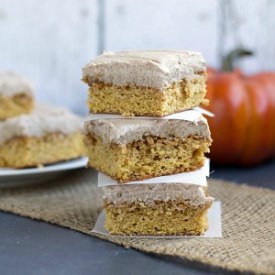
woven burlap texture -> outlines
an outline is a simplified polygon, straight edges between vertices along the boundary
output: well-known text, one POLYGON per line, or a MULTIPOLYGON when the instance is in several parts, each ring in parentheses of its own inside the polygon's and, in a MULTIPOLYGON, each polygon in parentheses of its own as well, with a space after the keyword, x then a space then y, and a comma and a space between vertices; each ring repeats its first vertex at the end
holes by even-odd
MULTIPOLYGON (((197 238, 165 239, 154 239, 122 237, 116 237, 96 236, 115 243, 140 250, 140 251, 172 256, 201 264, 207 266, 222 268, 230 271, 251 272, 256 273, 275 274, 275 192, 267 189, 250 187, 245 185, 238 185, 215 180, 211 180, 209 185, 211 195, 222 201, 223 238, 197 238)), ((45 184, 18 188, 0 189, 0 209, 5 211, 67 227, 92 236, 91 230, 100 211, 102 204, 100 190, 96 185, 96 172, 87 169, 73 172, 45 184)))

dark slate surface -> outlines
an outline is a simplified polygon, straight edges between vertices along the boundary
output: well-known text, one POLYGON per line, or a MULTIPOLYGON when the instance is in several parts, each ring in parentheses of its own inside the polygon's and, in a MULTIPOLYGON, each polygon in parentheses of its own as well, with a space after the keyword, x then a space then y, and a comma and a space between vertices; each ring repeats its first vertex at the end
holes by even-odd
MULTIPOLYGON (((35 221, 10 214, 0 212, 0 275, 15 275, 19 274, 36 275, 48 275, 93 274, 100 275, 117 274, 121 275, 150 274, 156 274, 160 275, 165 274, 209 274, 209 270, 204 270, 202 266, 186 263, 173 259, 144 254, 131 249, 126 249, 108 242, 93 238, 80 233, 48 224, 43 222, 35 221)), ((245 182, 253 185, 272 188, 275 189, 275 160, 258 167, 247 169, 214 167, 212 177, 240 182, 245 182)), ((220 273, 220 271, 213 269, 211 273, 220 273)))

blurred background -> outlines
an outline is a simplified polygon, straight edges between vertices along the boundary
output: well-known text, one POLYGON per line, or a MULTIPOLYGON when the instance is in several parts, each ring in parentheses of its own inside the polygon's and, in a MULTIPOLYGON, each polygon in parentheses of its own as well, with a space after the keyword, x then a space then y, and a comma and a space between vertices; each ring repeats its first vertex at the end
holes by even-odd
MULTIPOLYGON (((87 86, 80 81, 82 75, 81 68, 93 58, 105 50, 116 51, 138 49, 186 49, 202 52, 209 66, 218 69, 222 67, 223 59, 228 53, 237 48, 247 49, 254 52, 253 56, 236 60, 233 64, 242 70, 239 76, 258 72, 275 70, 275 16, 275 0, 250 1, 246 0, 171 0, 167 1, 155 0, 49 0, 45 1, 29 0, 0 0, 0 70, 9 70, 18 72, 33 82, 37 91, 37 100, 64 106, 81 115, 87 114, 86 102, 87 94, 87 86)), ((223 144, 224 132, 220 133, 220 124, 214 125, 212 130, 214 138, 221 143, 211 150, 218 155, 226 146, 234 155, 229 162, 235 164, 245 141, 248 145, 245 164, 249 163, 252 153, 268 151, 255 162, 259 162, 271 158, 275 153, 275 127, 274 123, 275 119, 275 76, 272 76, 273 86, 268 85, 269 93, 264 102, 271 102, 269 107, 263 108, 259 89, 258 97, 254 97, 261 109, 255 109, 260 115, 256 117, 259 123, 248 126, 245 122, 242 131, 250 127, 252 132, 261 132, 268 128, 266 134, 268 141, 259 136, 250 141, 239 140, 237 149, 229 146, 235 143, 229 139, 223 144), (270 122, 268 126, 262 122, 270 122), (251 151, 252 145, 255 150, 251 151)), ((226 125, 227 129, 241 128, 236 124, 232 126, 232 119, 237 122, 238 118, 229 117, 226 125)), ((223 121, 227 119, 217 114, 216 122, 223 121)), ((250 111, 246 112, 248 119, 252 120, 253 115, 250 111)), ((227 160, 226 154, 222 153, 220 158, 227 160)), ((236 103, 224 105, 229 109, 236 103)), ((216 105, 225 112, 226 108, 220 108, 220 101, 216 105)), ((217 98, 216 93, 212 102, 217 98)))
POLYGON ((91 59, 104 50, 147 49, 165 48, 180 49, 189 49, 202 52, 210 66, 220 67, 222 56, 238 46, 246 47, 255 51, 255 57, 244 59, 237 64, 246 71, 250 72, 275 69, 275 30, 275 0, 252 1, 246 0, 171 0, 167 1, 153 0, 58 0, 39 1, 35 0, 0 0, 0 70, 7 69, 17 71, 33 81, 37 89, 38 100, 65 105, 80 114, 85 114, 86 87, 81 82, 81 68, 91 59))

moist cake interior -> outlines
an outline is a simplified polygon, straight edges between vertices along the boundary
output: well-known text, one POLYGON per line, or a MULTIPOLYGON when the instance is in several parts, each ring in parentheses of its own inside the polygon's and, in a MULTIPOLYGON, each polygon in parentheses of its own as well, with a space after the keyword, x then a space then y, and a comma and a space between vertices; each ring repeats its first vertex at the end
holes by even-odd
POLYGON ((196 170, 203 166, 204 162, 204 154, 209 151, 210 141, 204 138, 196 136, 192 136, 185 138, 162 138, 151 136, 144 137, 143 140, 137 141, 127 144, 117 145, 119 144, 105 144, 98 138, 90 134, 84 138, 89 159, 89 165, 94 168, 108 175, 122 183, 135 180, 139 180, 166 175, 196 170))
POLYGON ((174 84, 162 91, 153 88, 139 87, 134 85, 126 87, 121 87, 103 84, 104 83, 93 83, 89 89, 89 108, 92 113, 118 113, 124 115, 134 115, 163 116, 190 109, 201 104, 205 104, 208 102, 205 98, 206 91, 205 76, 201 75, 191 80, 183 80, 176 84, 174 84))
POLYGON ((80 132, 76 132, 76 133, 65 135, 61 133, 52 133, 42 137, 20 137, 14 138, 1 145, 0 146, 0 167, 5 167, 20 168, 38 166, 44 164, 48 164, 71 159, 79 157, 84 155, 84 146, 82 140, 82 136, 80 132))
POLYGON ((179 183, 160 183, 156 184, 144 184, 120 185, 103 187, 103 195, 105 204, 106 218, 106 227, 112 234, 143 235, 199 235, 203 233, 207 230, 207 209, 212 205, 213 198, 208 195, 207 187, 198 185, 179 183))

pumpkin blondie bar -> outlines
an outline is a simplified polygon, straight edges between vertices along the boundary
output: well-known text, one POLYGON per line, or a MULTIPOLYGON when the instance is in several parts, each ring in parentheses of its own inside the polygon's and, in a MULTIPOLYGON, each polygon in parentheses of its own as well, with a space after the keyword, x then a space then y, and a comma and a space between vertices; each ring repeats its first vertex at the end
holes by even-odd
POLYGON ((12 117, 18 116, 18 115, 30 113, 33 109, 34 104, 33 93, 33 88, 31 84, 20 76, 14 73, 10 72, 0 72, 0 121, 12 117))
POLYGON ((84 148, 81 130, 82 126, 82 122, 81 118, 62 108, 40 106, 35 108, 34 112, 28 115, 23 115, 0 122, 0 167, 22 168, 43 165, 79 157, 84 155, 84 148))
POLYGON ((207 212, 212 203, 213 198, 208 195, 207 186, 194 185, 179 183, 160 183, 156 184, 139 184, 117 185, 103 187, 104 206, 106 213, 105 227, 111 234, 128 235, 201 235, 208 229, 207 212))
POLYGON ((100 119, 87 121, 85 123, 85 133, 84 142, 86 145, 90 166, 106 174, 122 183, 135 180, 139 180, 189 171, 198 169, 203 166, 204 160, 204 154, 209 151, 209 147, 211 143, 210 133, 206 119, 199 113, 193 110, 187 111, 195 115, 195 119, 192 121, 176 119, 159 119, 155 118, 151 119, 141 118, 100 119))
POLYGON ((99 56, 88 64, 83 69, 83 80, 90 86, 89 91, 89 108, 91 113, 116 113, 124 115, 163 116, 195 107, 207 102, 205 98, 206 92, 206 64, 201 54, 196 52, 182 51, 133 51, 131 52, 107 52, 99 56))

